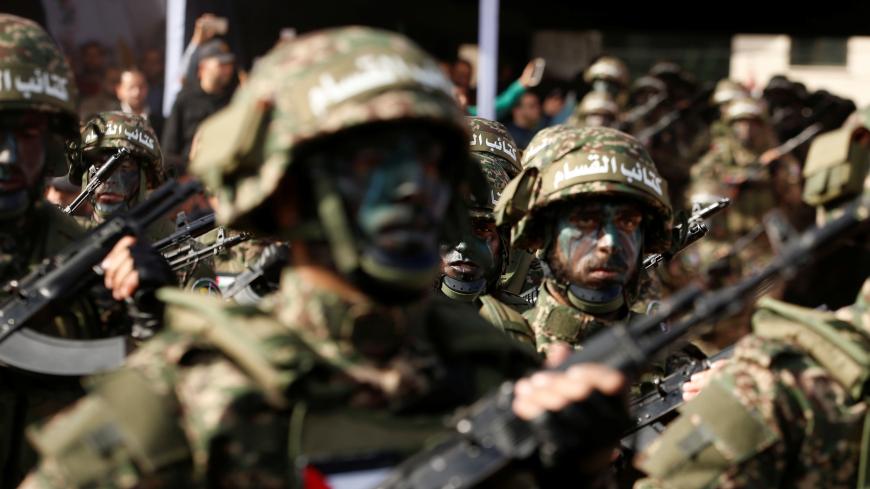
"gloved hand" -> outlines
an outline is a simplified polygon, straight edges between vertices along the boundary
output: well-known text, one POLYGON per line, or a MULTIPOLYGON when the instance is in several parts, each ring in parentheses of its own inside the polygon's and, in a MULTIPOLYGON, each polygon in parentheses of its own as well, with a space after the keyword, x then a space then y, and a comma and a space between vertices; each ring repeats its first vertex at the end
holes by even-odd
POLYGON ((146 242, 138 241, 133 237, 128 236, 121 239, 104 259, 101 264, 104 274, 104 284, 112 293, 113 299, 127 302, 128 312, 133 320, 133 336, 142 339, 149 337, 161 326, 164 307, 162 303, 155 298, 154 293, 158 288, 175 283, 175 276, 165 259, 146 242))
MULTIPOLYGON (((625 396, 626 379, 622 374, 603 365, 583 364, 570 367, 567 371, 541 371, 517 382, 514 392, 513 410, 517 416, 530 422, 540 445, 539 454, 545 467, 571 467, 575 469, 581 458, 602 461, 601 466, 583 467, 582 471, 591 472, 605 469, 609 463, 611 452, 629 424, 629 420, 625 396)), ((548 349, 547 363, 552 365, 560 363, 568 354, 567 349, 557 347, 548 349)))

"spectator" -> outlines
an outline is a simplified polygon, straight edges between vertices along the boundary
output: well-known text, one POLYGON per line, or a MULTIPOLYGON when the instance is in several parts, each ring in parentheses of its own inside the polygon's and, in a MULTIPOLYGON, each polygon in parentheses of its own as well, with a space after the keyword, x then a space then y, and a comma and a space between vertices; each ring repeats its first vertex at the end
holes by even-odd
MULTIPOLYGON (((519 79, 510 84, 505 90, 498 95, 495 102, 496 118, 500 120, 504 118, 514 106, 518 100, 527 89, 537 86, 540 80, 533 78, 534 70, 534 60, 527 63, 519 79)), ((474 116, 478 115, 476 105, 468 105, 467 93, 460 88, 455 86, 454 89, 454 96, 457 100, 462 108, 470 115, 474 116)))
POLYGON ((120 110, 120 105, 116 95, 116 88, 120 82, 121 72, 117 67, 109 67, 104 70, 102 90, 96 94, 83 98, 79 108, 79 115, 82 120, 86 120, 98 113, 109 111, 120 110))
MULTIPOLYGON (((148 85, 147 104, 149 108, 150 114, 159 114, 162 118, 163 114, 164 78, 164 67, 163 54, 161 50, 154 48, 147 48, 142 55, 140 66, 148 85)), ((155 132, 160 135, 160 131, 155 132)))
POLYGON ((465 91, 467 94, 471 88, 472 66, 467 60, 459 59, 454 62, 451 72, 451 79, 454 85, 465 91))
POLYGON ((178 169, 178 165, 187 159, 193 137, 200 123, 207 117, 224 107, 230 100, 234 86, 235 58, 224 41, 215 38, 199 48, 198 83, 189 84, 178 94, 169 117, 164 126, 161 144, 168 167, 178 169))
POLYGON ((147 120, 156 133, 154 134, 162 134, 164 120, 159 111, 153 113, 147 103, 147 99, 150 89, 144 73, 138 69, 133 68, 122 71, 120 81, 116 88, 116 95, 122 111, 140 116, 147 120))
POLYGON ((206 13, 197 18, 194 27, 194 31, 188 45, 182 55, 179 70, 182 74, 182 85, 185 86, 197 79, 198 68, 200 57, 200 47, 205 45, 214 37, 225 33, 217 32, 215 22, 218 17, 210 13, 206 13))
POLYGON ((518 146, 524 150, 534 135, 540 128, 542 121, 542 112, 541 101, 539 95, 533 92, 525 92, 520 98, 518 102, 512 109, 512 119, 506 125, 508 130, 514 138, 518 146))
POLYGON ((98 95, 104 90, 105 71, 107 64, 107 54, 103 45, 97 41, 89 41, 82 44, 79 49, 79 59, 80 61, 79 70, 76 76, 76 83, 82 98, 98 95))

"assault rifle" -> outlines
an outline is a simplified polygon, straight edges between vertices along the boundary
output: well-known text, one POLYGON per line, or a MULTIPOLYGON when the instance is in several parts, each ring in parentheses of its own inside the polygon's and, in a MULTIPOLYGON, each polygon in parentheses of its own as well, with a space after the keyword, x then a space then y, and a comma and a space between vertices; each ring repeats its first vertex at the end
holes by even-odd
POLYGON ((236 276, 232 284, 222 296, 226 299, 233 299, 241 292, 262 277, 271 271, 282 268, 290 261, 289 246, 282 244, 273 244, 266 248, 258 260, 244 271, 236 276))
POLYGON ((190 240, 198 237, 210 231, 215 228, 215 213, 209 213, 193 221, 180 226, 174 233, 153 243, 153 248, 157 251, 162 252, 171 247, 180 245, 190 240))
POLYGON ((93 196, 99 186, 103 184, 112 174, 120 164, 124 157, 131 155, 130 149, 124 148, 118 148, 116 152, 102 165, 90 179, 85 189, 81 191, 70 204, 63 209, 64 214, 72 214, 84 202, 93 196))
POLYGON ((103 271, 98 265, 122 237, 141 235, 152 223, 202 189, 196 181, 183 184, 169 182, 153 192, 149 197, 126 213, 110 218, 78 242, 72 244, 55 256, 45 260, 33 271, 22 279, 9 282, 4 289, 12 296, 0 305, 0 359, 3 363, 34 372, 58 375, 81 375, 118 367, 122 362, 126 352, 124 337, 85 341, 68 340, 44 335, 27 328, 29 321, 42 312, 56 306, 62 307, 63 302, 92 284, 103 271))
MULTIPOLYGON (((678 249, 670 252, 652 254, 646 257, 643 262, 643 269, 647 270, 655 267, 664 260, 669 260, 675 255, 693 243, 704 237, 709 230, 704 221, 726 208, 730 203, 730 199, 723 198, 718 201, 703 208, 692 214, 686 222, 688 228, 685 238, 678 249)), ((679 224, 677 227, 678 234, 681 233, 683 224, 679 224)))
MULTIPOLYGON (((850 205, 841 216, 822 227, 809 230, 790 242, 770 263, 755 274, 735 284, 706 294, 699 285, 692 285, 679 291, 663 303, 657 314, 640 318, 635 322, 613 326, 595 336, 557 369, 562 370, 581 363, 605 364, 633 378, 645 369, 654 356, 690 333, 697 325, 740 311, 758 288, 771 278, 791 273, 799 266, 805 264, 820 248, 867 222, 870 214, 870 200, 863 200, 850 205), (669 328, 660 327, 667 321, 669 328)), ((472 487, 504 468, 513 461, 529 459, 539 452, 541 445, 532 424, 517 417, 512 410, 514 382, 506 382, 497 391, 460 412, 454 427, 455 433, 439 444, 410 458, 396 469, 378 488, 429 489, 448 487, 455 489, 472 487)), ((571 408, 572 415, 582 419, 590 404, 578 403, 571 408)), ((588 402, 593 404, 602 397, 595 393, 588 402)), ((602 440, 590 440, 591 448, 602 440)), ((595 420, 591 420, 586 426, 595 426, 595 420)))
POLYGON ((164 251, 163 255, 169 264, 172 270, 176 272, 183 270, 188 270, 193 268, 202 261, 225 251, 241 243, 250 239, 250 234, 246 233, 242 233, 235 235, 228 235, 225 228, 219 227, 217 230, 217 236, 214 242, 200 247, 200 244, 191 239, 183 246, 164 251))
POLYGON ((634 398, 630 401, 629 410, 632 424, 623 434, 622 445, 639 452, 660 433, 665 426, 661 422, 683 404, 683 385, 689 381, 694 374, 707 370, 717 361, 729 358, 733 355, 734 344, 707 358, 694 360, 680 367, 674 372, 662 378, 658 378, 653 381, 653 390, 634 398))

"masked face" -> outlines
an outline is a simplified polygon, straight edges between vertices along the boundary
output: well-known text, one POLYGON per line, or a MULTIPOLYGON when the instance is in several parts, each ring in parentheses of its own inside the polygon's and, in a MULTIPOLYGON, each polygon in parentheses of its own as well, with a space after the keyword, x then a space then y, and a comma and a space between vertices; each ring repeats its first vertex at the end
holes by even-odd
POLYGON ((383 128, 376 131, 352 135, 332 154, 327 156, 327 171, 334 182, 348 212, 361 245, 363 254, 378 265, 394 271, 417 271, 436 268, 439 257, 437 239, 440 226, 444 218, 450 194, 449 187, 443 177, 444 148, 431 132, 417 127, 410 126, 399 129, 383 128))
POLYGON ((441 245, 441 274, 453 279, 465 282, 472 282, 486 278, 489 283, 496 277, 501 268, 501 244, 497 228, 493 219, 477 218, 472 218, 472 234, 455 245, 441 245))
POLYGON ((551 266, 559 279, 589 289, 598 290, 624 286, 636 274, 643 241, 643 215, 639 205, 628 201, 613 199, 605 199, 563 208, 558 214, 549 260, 551 266))
MULTIPOLYGON (((139 165, 134 159, 126 157, 105 182, 97 188, 92 201, 94 212, 94 217, 100 222, 119 213, 129 209, 138 195, 140 184, 140 176, 139 165)), ((111 156, 115 152, 111 150, 99 153, 87 159, 91 164, 89 174, 92 179, 96 172, 111 156)))
POLYGON ((48 134, 48 119, 46 115, 35 111, 13 111, 0 114, 0 219, 20 216, 26 211, 39 193, 39 183, 42 178, 45 165, 45 150, 48 134))

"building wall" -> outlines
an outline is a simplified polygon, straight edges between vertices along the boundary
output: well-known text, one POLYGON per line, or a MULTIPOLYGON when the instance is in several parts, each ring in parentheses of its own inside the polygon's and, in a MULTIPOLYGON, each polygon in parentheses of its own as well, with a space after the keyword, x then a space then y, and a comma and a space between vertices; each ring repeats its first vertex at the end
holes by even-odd
POLYGON ((810 91, 824 89, 838 95, 850 98, 860 107, 870 104, 870 37, 849 37, 846 44, 846 64, 841 66, 831 65, 794 65, 790 63, 792 39, 786 35, 737 35, 732 38, 732 51, 730 65, 730 77, 760 91, 774 75, 782 74, 790 79, 804 83, 810 91))

